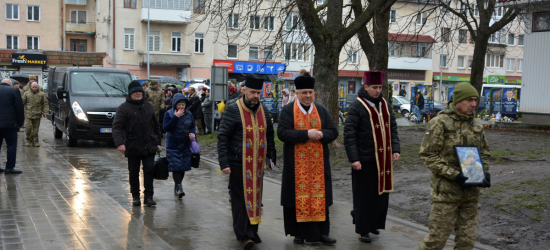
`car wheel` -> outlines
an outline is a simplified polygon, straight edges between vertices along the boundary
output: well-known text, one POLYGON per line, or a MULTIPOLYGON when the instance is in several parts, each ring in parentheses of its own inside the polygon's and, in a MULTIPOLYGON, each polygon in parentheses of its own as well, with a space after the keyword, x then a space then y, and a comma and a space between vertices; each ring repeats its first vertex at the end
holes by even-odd
POLYGON ((402 110, 401 113, 402 116, 405 117, 409 114, 409 111, 407 110, 402 110))
POLYGON ((62 138, 63 132, 56 127, 56 125, 55 120, 53 123, 52 121, 53 130, 54 138, 58 139, 62 138))
POLYGON ((77 139, 74 139, 71 135, 69 131, 70 125, 71 124, 67 123, 66 130, 66 145, 69 147, 75 147, 77 144, 77 139))

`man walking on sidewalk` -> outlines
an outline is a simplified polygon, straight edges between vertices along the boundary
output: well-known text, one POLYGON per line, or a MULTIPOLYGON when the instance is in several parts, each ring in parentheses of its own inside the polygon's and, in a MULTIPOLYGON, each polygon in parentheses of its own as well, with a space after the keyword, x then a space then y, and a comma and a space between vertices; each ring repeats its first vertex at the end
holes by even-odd
MULTIPOLYGON (((20 93, 19 91, 11 86, 11 80, 4 78, 0 84, 0 148, 4 139, 6 140, 7 147, 7 160, 5 174, 17 174, 22 173, 22 171, 14 169, 16 161, 17 141, 17 133, 19 128, 23 126, 24 118, 24 109, 20 93)), ((0 172, 5 170, 0 168, 0 172)))
MULTIPOLYGON (((420 157, 424 164, 432 171, 431 182, 431 191, 432 211, 429 217, 428 225, 430 232, 419 245, 419 250, 436 250, 443 249, 449 236, 454 230, 456 235, 454 249, 473 249, 476 240, 478 207, 480 187, 491 187, 490 174, 486 173, 484 180, 480 185, 467 183, 468 178, 463 175, 460 164, 461 159, 457 159, 454 146, 467 145, 478 146, 480 154, 484 164, 488 164, 491 153, 484 132, 483 125, 475 118, 474 113, 479 96, 477 91, 470 83, 461 83, 455 86, 453 96, 446 109, 440 112, 438 116, 430 121, 420 149, 420 157)), ((485 171, 489 171, 489 165, 484 165, 485 171)))
POLYGON ((39 91, 39 86, 35 81, 31 86, 31 90, 24 93, 22 98, 23 104, 25 108, 26 128, 25 130, 26 134, 26 146, 31 146, 31 144, 36 147, 40 147, 38 136, 39 129, 40 123, 42 117, 46 117, 48 108, 48 100, 44 92, 39 91))
POLYGON ((393 160, 398 160, 400 155, 400 147, 396 122, 392 110, 381 94, 385 76, 384 71, 369 71, 365 74, 365 86, 359 90, 357 99, 349 107, 344 130, 344 142, 348 158, 351 163, 352 171, 353 210, 351 212, 355 226, 355 230, 360 236, 362 242, 371 243, 369 233, 379 235, 378 229, 385 229, 385 225, 389 201, 389 193, 394 191, 393 160))
POLYGON ((205 98, 201 105, 204 116, 205 128, 206 134, 212 134, 212 132, 213 132, 211 127, 212 123, 212 102, 210 96, 210 90, 205 87, 203 89, 203 93, 205 96, 205 98))
POLYGON ((337 241, 329 237, 330 226, 329 213, 329 208, 333 203, 329 144, 338 138, 338 131, 334 125, 327 109, 313 101, 315 78, 308 76, 300 76, 295 79, 295 86, 298 91, 297 100, 283 107, 278 124, 278 137, 284 144, 284 165, 282 177, 281 206, 283 205, 285 234, 295 236, 294 243, 299 244, 321 242, 326 245, 334 245, 337 241))
POLYGON ((153 107, 150 103, 144 101, 143 95, 144 91, 141 85, 138 81, 132 81, 128 87, 128 95, 125 102, 118 107, 116 113, 112 126, 113 138, 118 150, 128 158, 128 162, 130 189, 133 199, 133 205, 137 206, 141 205, 140 198, 140 183, 139 179, 140 171, 140 165, 143 164, 145 195, 144 204, 151 206, 157 204, 153 199, 154 189, 153 185, 154 165, 154 156, 160 149, 161 134, 158 120, 153 107))
POLYGON ((229 105, 224 111, 224 115, 218 135, 218 155, 220 167, 224 174, 230 174, 231 198, 231 204, 233 219, 233 228, 237 239, 243 243, 243 249, 251 249, 255 243, 262 243, 257 233, 261 217, 262 193, 263 189, 264 165, 268 165, 272 170, 275 165, 276 155, 274 139, 274 131, 267 108, 259 102, 263 83, 263 79, 247 77, 246 82, 246 90, 243 97, 234 104, 229 105))
POLYGON ((145 101, 151 103, 154 108, 155 114, 157 118, 157 122, 159 120, 160 116, 160 110, 164 109, 164 105, 165 97, 164 92, 159 87, 159 83, 156 81, 151 81, 151 87, 146 89, 145 92, 145 101))
POLYGON ((192 113, 195 120, 195 123, 197 127, 197 134, 202 135, 204 135, 204 129, 202 125, 202 119, 203 115, 201 105, 201 101, 197 93, 197 90, 193 87, 189 87, 189 96, 190 104, 188 108, 188 110, 192 113))

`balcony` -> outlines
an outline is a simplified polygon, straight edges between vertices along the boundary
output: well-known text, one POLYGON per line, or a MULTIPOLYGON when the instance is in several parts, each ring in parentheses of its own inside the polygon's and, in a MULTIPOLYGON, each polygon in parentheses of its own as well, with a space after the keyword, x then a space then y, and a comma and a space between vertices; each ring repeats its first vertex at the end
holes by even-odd
MULTIPOLYGON (((190 60, 191 54, 173 53, 168 53, 150 52, 150 66, 169 66, 186 67, 190 66, 190 60)), ((139 51, 138 53, 141 55, 140 66, 147 66, 147 51, 139 51)))
POLYGON ((95 35, 96 31, 96 27, 95 23, 91 22, 85 23, 67 22, 66 25, 65 31, 66 33, 75 34, 82 34, 95 35))
POLYGON ((188 8, 187 10, 183 9, 166 9, 150 8, 149 10, 150 12, 148 17, 148 8, 141 8, 141 22, 147 22, 149 16, 149 21, 153 23, 164 23, 187 24, 191 24, 191 17, 192 11, 188 8))

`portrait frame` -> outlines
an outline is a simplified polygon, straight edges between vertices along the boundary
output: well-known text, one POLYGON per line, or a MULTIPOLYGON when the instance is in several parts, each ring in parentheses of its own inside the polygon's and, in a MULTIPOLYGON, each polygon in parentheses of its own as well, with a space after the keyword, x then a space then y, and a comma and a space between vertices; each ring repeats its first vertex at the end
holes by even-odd
POLYGON ((485 171, 484 164, 481 157, 479 153, 479 147, 475 145, 455 145, 454 148, 460 170, 463 175, 469 179, 464 182, 470 184, 482 184, 485 177, 485 171), (475 157, 475 162, 472 162, 472 157, 475 157))

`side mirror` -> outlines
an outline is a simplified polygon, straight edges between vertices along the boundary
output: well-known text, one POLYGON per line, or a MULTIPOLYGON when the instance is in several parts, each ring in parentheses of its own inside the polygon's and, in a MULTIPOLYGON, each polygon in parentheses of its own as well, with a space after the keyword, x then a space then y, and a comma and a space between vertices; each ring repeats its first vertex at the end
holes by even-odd
POLYGON ((65 98, 66 92, 64 89, 64 87, 60 86, 57 89, 57 98, 60 99, 61 99, 65 98))

